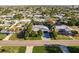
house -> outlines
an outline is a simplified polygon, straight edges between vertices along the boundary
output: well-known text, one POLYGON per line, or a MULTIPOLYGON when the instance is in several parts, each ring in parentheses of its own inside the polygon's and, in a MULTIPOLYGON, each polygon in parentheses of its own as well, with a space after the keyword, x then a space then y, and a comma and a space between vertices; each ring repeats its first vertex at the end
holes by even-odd
POLYGON ((0 33, 7 34, 13 33, 13 32, 6 29, 4 29, 0 31, 0 33))
POLYGON ((58 34, 67 35, 75 35, 70 31, 68 31, 64 29, 60 29, 58 32, 60 33, 58 34))
POLYGON ((49 33, 49 28, 43 25, 33 25, 32 30, 35 31, 40 31, 38 30, 44 31, 48 31, 49 33))
POLYGON ((56 28, 57 30, 64 29, 68 31, 70 31, 69 27, 65 25, 56 25, 56 28))
POLYGON ((9 14, 7 15, 1 15, 0 18, 3 19, 8 19, 6 20, 11 19, 12 19, 15 14, 9 14))
POLYGON ((24 20, 20 20, 20 22, 24 23, 31 22, 31 20, 30 19, 26 19, 24 20))
POLYGON ((61 14, 57 14, 59 15, 54 15, 54 17, 56 17, 60 19, 63 19, 63 17, 65 15, 61 14))
POLYGON ((41 22, 45 22, 45 19, 41 18, 34 18, 34 21, 41 22))
POLYGON ((68 26, 64 25, 58 25, 60 26, 56 26, 57 31, 58 29, 59 34, 66 35, 73 35, 73 34, 69 28, 68 26))

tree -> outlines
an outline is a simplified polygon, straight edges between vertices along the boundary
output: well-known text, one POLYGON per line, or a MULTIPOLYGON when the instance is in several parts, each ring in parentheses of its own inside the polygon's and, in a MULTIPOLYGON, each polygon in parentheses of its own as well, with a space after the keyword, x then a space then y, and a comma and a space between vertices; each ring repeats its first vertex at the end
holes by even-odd
POLYGON ((55 30, 54 29, 53 32, 53 36, 55 40, 57 36, 57 34, 55 30))
POLYGON ((31 33, 32 37, 36 37, 37 35, 35 31, 32 31, 31 33))
POLYGON ((71 19, 71 21, 68 21, 67 25, 72 26, 76 25, 75 24, 75 21, 74 23, 71 19))
POLYGON ((52 29, 51 33, 54 39, 56 39, 57 35, 57 31, 56 33, 55 27, 53 27, 53 31, 52 29))
POLYGON ((29 32, 26 31, 25 35, 26 39, 29 37, 29 32))
POLYGON ((75 34, 78 34, 78 32, 74 30, 70 31, 75 34))
POLYGON ((25 30, 21 30, 23 31, 20 31, 17 35, 18 38, 24 38, 25 40, 25 30))
MULTIPOLYGON (((31 18, 31 23, 34 24, 35 21, 34 21, 33 17, 31 18)), ((34 15, 33 15, 34 16, 34 15)))
POLYGON ((0 28, 0 32, 2 29, 3 28, 0 28))
POLYGON ((2 13, 2 14, 6 14, 11 12, 13 10, 11 10, 7 8, 8 9, 5 9, 2 13))
POLYGON ((79 21, 76 21, 75 25, 78 26, 79 26, 79 21))
POLYGON ((51 30, 53 29, 54 25, 52 19, 48 19, 50 20, 47 20, 45 25, 51 30))
POLYGON ((31 22, 27 27, 27 31, 30 32, 32 31, 32 28, 33 24, 31 22))
POLYGON ((17 14, 13 16, 13 19, 19 19, 19 20, 25 17, 21 14, 17 14))
POLYGON ((39 30, 38 33, 39 37, 40 36, 43 34, 41 30, 39 30))

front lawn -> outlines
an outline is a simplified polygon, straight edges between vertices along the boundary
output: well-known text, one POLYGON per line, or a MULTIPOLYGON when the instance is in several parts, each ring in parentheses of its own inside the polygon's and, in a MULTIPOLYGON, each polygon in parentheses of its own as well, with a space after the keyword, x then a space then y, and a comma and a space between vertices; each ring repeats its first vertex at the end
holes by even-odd
POLYGON ((57 35, 57 38, 55 39, 60 40, 71 40, 73 39, 69 37, 64 35, 57 35))
POLYGON ((42 40, 40 36, 36 36, 38 37, 29 37, 25 39, 27 40, 42 40))
POLYGON ((61 51, 59 47, 55 46, 50 46, 52 47, 48 46, 35 46, 33 49, 33 53, 61 53, 61 51))
MULTIPOLYGON (((19 40, 21 38, 18 38, 16 33, 14 34, 10 37, 10 40, 19 40)), ((22 40, 24 40, 23 38, 22 40)))
POLYGON ((22 46, 2 46, 0 49, 0 53, 24 53, 26 49, 26 47, 22 46))
MULTIPOLYGON (((14 34, 10 37, 10 40, 24 40, 24 38, 18 38, 16 33, 14 34)), ((41 37, 39 36, 35 37, 29 37, 27 38, 26 36, 25 40, 41 40, 41 37)))
POLYGON ((78 35, 77 37, 73 37, 74 39, 79 40, 79 39, 78 35))
POLYGON ((79 46, 69 46, 67 47, 71 53, 79 53, 79 46))
POLYGON ((0 33, 0 40, 4 39, 7 35, 5 34, 0 33))

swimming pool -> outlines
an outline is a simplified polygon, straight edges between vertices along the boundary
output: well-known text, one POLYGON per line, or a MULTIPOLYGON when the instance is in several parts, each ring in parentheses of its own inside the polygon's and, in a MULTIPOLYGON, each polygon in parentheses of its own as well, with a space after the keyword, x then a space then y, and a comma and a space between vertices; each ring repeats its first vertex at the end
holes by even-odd
POLYGON ((49 32, 45 31, 44 30, 44 34, 43 37, 48 38, 50 38, 50 36, 49 32))

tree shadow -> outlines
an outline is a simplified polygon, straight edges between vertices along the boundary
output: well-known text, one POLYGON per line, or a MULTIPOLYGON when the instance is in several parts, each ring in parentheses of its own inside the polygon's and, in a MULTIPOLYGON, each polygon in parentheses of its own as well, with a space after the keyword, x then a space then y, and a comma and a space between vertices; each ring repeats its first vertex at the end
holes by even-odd
POLYGON ((62 53, 62 52, 58 46, 60 45, 56 44, 54 45, 45 45, 45 49, 46 49, 48 53, 62 53))

